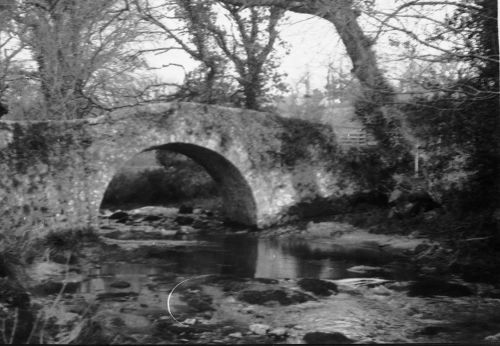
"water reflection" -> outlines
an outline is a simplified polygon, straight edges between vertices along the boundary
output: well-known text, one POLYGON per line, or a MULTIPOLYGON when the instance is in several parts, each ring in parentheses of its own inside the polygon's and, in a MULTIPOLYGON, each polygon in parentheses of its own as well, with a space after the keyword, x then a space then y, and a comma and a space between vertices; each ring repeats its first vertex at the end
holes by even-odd
MULTIPOLYGON (((358 273, 352 273, 346 270, 355 265, 377 266, 389 262, 392 258, 375 245, 367 243, 349 247, 296 239, 261 239, 248 235, 234 235, 210 240, 211 248, 191 246, 179 249, 159 251, 154 253, 155 265, 131 263, 106 263, 88 273, 88 279, 82 286, 82 293, 119 291, 124 289, 110 287, 114 281, 125 281, 131 284, 127 291, 140 292, 153 277, 170 277, 172 283, 177 275, 185 277, 208 274, 228 275, 246 278, 312 278, 335 279, 364 276, 358 273)), ((377 273, 388 278, 397 278, 399 267, 388 273, 377 273)), ((144 262, 148 262, 148 256, 144 255, 144 262)))
POLYGON ((255 277, 276 278, 306 278, 338 279, 352 276, 346 269, 357 264, 375 264, 389 260, 380 254, 377 249, 364 245, 360 245, 355 248, 350 249, 333 244, 325 244, 310 242, 304 240, 294 239, 289 239, 284 241, 276 239, 263 239, 258 242, 258 252, 255 277))
POLYGON ((80 288, 80 293, 98 293, 114 291, 121 291, 125 290, 133 292, 140 292, 143 288, 144 284, 148 282, 148 277, 164 273, 166 268, 161 266, 153 267, 144 264, 124 263, 106 263, 97 268, 92 268, 88 274, 88 280, 83 281, 80 288), (123 281, 129 283, 130 286, 123 288, 115 288, 110 286, 117 281, 123 281))

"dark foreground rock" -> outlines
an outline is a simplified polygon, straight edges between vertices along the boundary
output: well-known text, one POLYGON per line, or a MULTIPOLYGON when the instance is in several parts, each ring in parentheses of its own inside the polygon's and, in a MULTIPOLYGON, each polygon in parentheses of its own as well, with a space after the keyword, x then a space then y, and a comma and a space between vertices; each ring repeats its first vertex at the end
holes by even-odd
POLYGON ((302 303, 311 300, 315 300, 312 296, 299 292, 287 291, 279 289, 272 289, 263 291, 255 290, 244 290, 238 294, 238 299, 242 301, 246 302, 250 304, 255 304, 262 305, 268 302, 272 301, 276 301, 283 305, 289 305, 293 304, 302 303))
POLYGON ((452 283, 448 282, 444 280, 433 278, 427 278, 412 283, 408 286, 409 290, 408 295, 412 297, 415 296, 425 297, 434 296, 443 296, 456 297, 469 296, 473 294, 472 290, 466 286, 460 284, 452 283))
POLYGON ((30 298, 24 287, 14 280, 6 278, 0 278, 0 319, 2 323, 0 327, 2 332, 3 340, 9 343, 17 344, 26 343, 33 328, 35 317, 30 308, 30 298), (8 335, 9 339, 5 339, 8 335))
POLYGON ((30 303, 30 298, 28 294, 24 288, 17 282, 8 278, 0 278, 0 304, 3 304, 9 307, 16 308, 24 309, 29 307, 30 303))
POLYGON ((181 205, 178 212, 180 213, 178 214, 189 214, 193 213, 193 207, 189 205, 181 205))
POLYGON ((303 340, 308 344, 350 344, 354 342, 354 341, 346 337, 346 336, 339 332, 326 333, 324 332, 311 332, 304 335, 303 340))
POLYGON ((186 216, 180 215, 175 218, 175 222, 180 225, 189 225, 193 224, 194 220, 194 218, 190 216, 186 216))
POLYGON ((41 283, 31 288, 31 291, 35 294, 43 296, 52 295, 56 295, 62 293, 75 293, 80 286, 80 282, 68 282, 66 283, 48 280, 41 283))
POLYGON ((123 222, 129 219, 129 215, 127 212, 121 211, 116 211, 108 217, 108 219, 115 220, 118 222, 123 222))
POLYGON ((298 285, 304 290, 308 291, 320 296, 328 296, 334 293, 338 293, 338 289, 336 284, 334 283, 323 280, 310 278, 305 278, 298 281, 298 285))
POLYGON ((115 288, 122 289, 127 288, 131 286, 129 282, 123 281, 115 281, 110 284, 110 287, 115 288))
POLYGON ((133 292, 107 292, 103 293, 97 294, 97 300, 110 300, 124 298, 137 297, 139 293, 133 292))

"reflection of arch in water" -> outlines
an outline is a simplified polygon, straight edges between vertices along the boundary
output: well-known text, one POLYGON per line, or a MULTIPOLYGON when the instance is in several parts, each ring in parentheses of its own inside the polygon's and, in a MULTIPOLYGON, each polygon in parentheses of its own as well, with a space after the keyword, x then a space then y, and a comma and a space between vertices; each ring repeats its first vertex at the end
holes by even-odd
MULTIPOLYGON (((341 252, 338 257, 333 253, 327 250, 316 249, 310 242, 303 239, 260 239, 258 245, 256 272, 256 276, 260 277, 283 278, 311 278, 334 279, 346 277, 345 262, 341 252)), ((326 244, 326 248, 330 247, 326 244)))
POLYGON ((292 255, 283 252, 281 245, 277 239, 260 239, 257 248, 257 260, 255 276, 257 277, 272 278, 297 278, 297 259, 292 255))
POLYGON ((223 209, 226 217, 231 220, 242 224, 253 225, 257 225, 257 216, 256 205, 251 188, 239 170, 227 159, 215 151, 196 145, 184 143, 170 143, 163 145, 153 147, 146 150, 166 150, 182 154, 190 158, 204 168, 215 181, 219 189, 223 202, 223 209))

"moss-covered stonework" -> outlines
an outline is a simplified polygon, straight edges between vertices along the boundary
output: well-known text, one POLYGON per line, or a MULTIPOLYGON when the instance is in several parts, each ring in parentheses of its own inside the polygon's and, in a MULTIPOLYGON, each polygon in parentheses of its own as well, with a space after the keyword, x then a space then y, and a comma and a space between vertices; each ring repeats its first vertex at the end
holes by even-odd
POLYGON ((261 227, 279 222, 291 207, 310 201, 353 193, 356 189, 355 183, 341 178, 334 135, 330 128, 253 111, 187 103, 171 103, 146 106, 114 113, 108 116, 75 121, 53 122, 0 122, 0 194, 1 198, 0 215, 4 227, 26 228, 95 225, 102 197, 115 172, 130 158, 142 151, 150 149, 161 149, 175 151, 190 157, 203 166, 220 186, 227 217, 232 220, 261 227))

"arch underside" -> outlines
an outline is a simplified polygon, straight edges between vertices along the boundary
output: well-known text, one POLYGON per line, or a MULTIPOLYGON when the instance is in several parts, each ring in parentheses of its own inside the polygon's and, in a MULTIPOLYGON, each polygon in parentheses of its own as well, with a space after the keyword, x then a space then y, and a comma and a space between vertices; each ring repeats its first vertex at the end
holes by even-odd
POLYGON ((257 225, 257 210, 252 190, 240 171, 228 160, 218 153, 209 149, 196 145, 184 143, 169 143, 164 145, 152 147, 146 150, 166 150, 182 154, 190 158, 205 169, 218 186, 223 202, 223 208, 226 218, 235 222, 246 225, 257 225))

